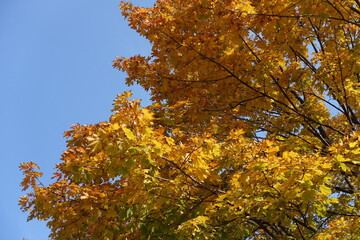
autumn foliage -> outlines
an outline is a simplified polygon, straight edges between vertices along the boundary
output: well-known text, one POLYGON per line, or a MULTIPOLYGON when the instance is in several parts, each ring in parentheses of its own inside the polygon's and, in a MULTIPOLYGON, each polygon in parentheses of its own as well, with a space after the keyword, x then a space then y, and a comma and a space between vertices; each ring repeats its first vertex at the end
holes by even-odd
POLYGON ((118 57, 113 66, 127 73, 127 85, 139 84, 150 93, 153 104, 142 108, 140 102, 128 100, 132 93, 126 92, 115 99, 113 113, 109 121, 91 125, 76 125, 64 135, 68 138, 68 146, 54 176, 54 183, 47 186, 41 185, 35 163, 21 164, 25 176, 21 186, 33 189, 19 201, 23 211, 29 211, 29 219, 38 219, 47 221, 53 239, 360 239, 360 188, 360 62, 360 2, 356 0, 221 0, 157 0, 153 8, 141 8, 124 1, 120 6, 123 14, 133 29, 150 41, 152 48, 151 56, 118 57))

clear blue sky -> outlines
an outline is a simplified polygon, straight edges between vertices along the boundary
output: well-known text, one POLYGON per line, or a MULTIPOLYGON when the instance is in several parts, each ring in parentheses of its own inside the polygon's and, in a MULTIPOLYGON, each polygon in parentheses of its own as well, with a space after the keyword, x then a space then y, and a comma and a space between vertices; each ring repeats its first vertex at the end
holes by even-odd
MULTIPOLYGON (((19 196, 24 194, 20 191, 19 184, 22 178, 18 168, 20 162, 35 161, 45 173, 44 182, 52 176, 53 169, 65 147, 65 141, 62 134, 74 123, 87 124, 107 120, 110 115, 112 101, 117 94, 129 89, 124 84, 124 74, 112 68, 112 61, 117 56, 131 56, 139 53, 147 55, 151 46, 127 26, 118 8, 119 0, 0 0, 0 81, 1 85, 0 104, 1 110, 0 127, 1 133, 0 144, 2 169, 1 180, 2 186, 0 198, 0 239, 13 240, 21 239, 38 240, 48 239, 49 232, 44 223, 35 221, 27 222, 26 215, 20 211, 17 203, 19 196)), ((135 93, 135 98, 148 99, 147 94, 140 89, 132 87, 135 93)), ((150 6, 154 0, 133 1, 142 6, 150 6)))

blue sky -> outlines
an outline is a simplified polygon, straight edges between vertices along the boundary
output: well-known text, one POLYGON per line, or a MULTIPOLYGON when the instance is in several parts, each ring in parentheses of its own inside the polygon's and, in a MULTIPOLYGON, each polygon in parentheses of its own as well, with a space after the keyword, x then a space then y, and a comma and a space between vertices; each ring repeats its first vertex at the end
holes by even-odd
MULTIPOLYGON (((117 56, 129 57, 138 53, 148 55, 150 51, 149 43, 128 27, 118 8, 119 0, 60 0, 0 0, 0 81, 1 85, 0 104, 1 110, 0 126, 1 136, 0 140, 1 160, 3 172, 1 175, 2 191, 0 199, 0 239, 14 240, 19 239, 39 240, 48 239, 49 231, 43 222, 34 221, 26 222, 27 215, 20 211, 17 202, 21 193, 19 185, 22 177, 18 169, 20 162, 35 161, 45 173, 44 182, 49 182, 53 169, 65 147, 63 132, 69 129, 74 123, 89 124, 107 120, 110 115, 112 101, 118 93, 132 89, 136 98, 145 99, 144 105, 149 103, 147 94, 138 87, 128 87, 124 85, 124 74, 112 68, 112 61, 117 56)), ((143 6, 150 6, 154 0, 131 1, 143 6)))

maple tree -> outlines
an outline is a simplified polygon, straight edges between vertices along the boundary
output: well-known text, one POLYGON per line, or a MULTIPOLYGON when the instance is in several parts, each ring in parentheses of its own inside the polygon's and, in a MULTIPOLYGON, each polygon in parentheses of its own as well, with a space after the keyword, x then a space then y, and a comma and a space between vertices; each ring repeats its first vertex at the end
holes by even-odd
POLYGON ((152 46, 151 56, 118 57, 113 66, 127 73, 127 85, 139 84, 150 93, 153 104, 142 108, 138 100, 129 100, 130 92, 118 95, 114 102, 113 114, 108 121, 92 125, 76 125, 64 135, 68 138, 68 146, 54 176, 55 182, 45 187, 39 180, 42 174, 35 163, 24 163, 20 167, 24 172, 23 188, 32 190, 20 200, 21 209, 29 212, 29 219, 46 220, 52 231, 51 237, 55 239, 353 239, 360 238, 359 188, 360 184, 360 101, 360 40, 359 36, 360 16, 360 2, 356 0, 182 0, 158 0, 151 9, 138 7, 123 1, 119 7, 132 28, 149 40, 152 46))

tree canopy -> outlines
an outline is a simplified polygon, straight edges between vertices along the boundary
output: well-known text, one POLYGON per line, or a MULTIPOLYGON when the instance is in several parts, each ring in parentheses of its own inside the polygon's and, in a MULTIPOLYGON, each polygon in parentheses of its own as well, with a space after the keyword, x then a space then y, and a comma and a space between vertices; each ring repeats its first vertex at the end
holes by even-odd
POLYGON ((35 163, 25 163, 20 166, 25 175, 21 185, 32 190, 20 199, 21 210, 29 211, 29 219, 45 220, 52 231, 51 238, 58 239, 355 239, 360 238, 359 186, 360 182, 360 40, 359 36, 360 16, 360 2, 355 0, 157 0, 152 8, 142 8, 125 1, 121 2, 120 7, 130 26, 151 42, 152 51, 150 56, 117 57, 113 66, 127 73, 127 85, 139 84, 150 93, 152 104, 142 108, 139 100, 129 100, 130 92, 118 95, 114 102, 113 112, 108 121, 92 125, 76 125, 66 133, 68 148, 63 154, 61 163, 57 165, 53 183, 47 186, 40 183, 41 173, 35 163))

